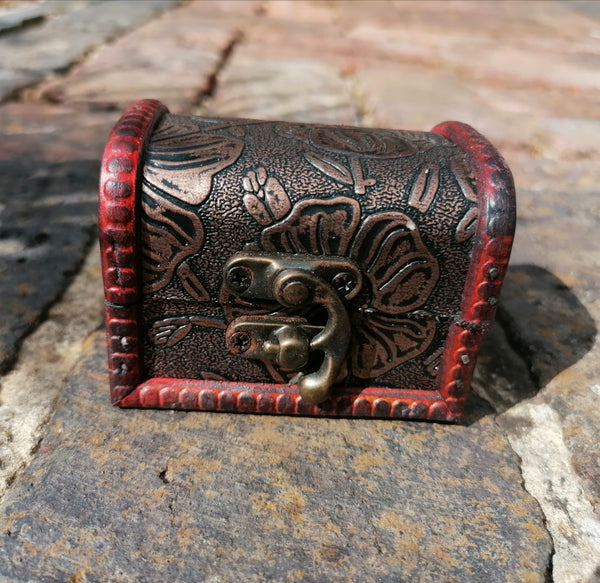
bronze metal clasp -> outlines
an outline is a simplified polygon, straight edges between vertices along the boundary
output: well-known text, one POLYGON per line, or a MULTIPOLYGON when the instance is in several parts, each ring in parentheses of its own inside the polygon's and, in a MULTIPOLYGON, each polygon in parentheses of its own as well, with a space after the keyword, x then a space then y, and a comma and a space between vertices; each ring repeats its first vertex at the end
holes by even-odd
POLYGON ((285 370, 298 370, 297 386, 303 399, 316 404, 325 401, 346 357, 351 337, 350 323, 344 302, 355 297, 361 288, 362 280, 360 269, 353 261, 338 257, 251 252, 242 252, 234 255, 225 266, 225 284, 236 294, 245 299, 274 300, 286 308, 297 309, 313 305, 325 308, 327 319, 323 325, 315 325, 302 316, 242 316, 231 322, 226 332, 226 342, 229 350, 246 358, 273 359, 285 370), (311 353, 322 352, 323 359, 317 371, 306 373, 300 370, 308 364, 311 353))

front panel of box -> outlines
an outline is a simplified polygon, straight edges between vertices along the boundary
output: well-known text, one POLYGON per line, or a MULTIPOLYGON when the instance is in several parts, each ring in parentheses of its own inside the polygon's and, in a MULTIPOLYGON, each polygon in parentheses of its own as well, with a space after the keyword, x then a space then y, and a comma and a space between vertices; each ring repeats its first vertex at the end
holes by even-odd
POLYGON ((150 376, 286 383, 299 371, 282 369, 275 361, 243 358, 227 349, 224 330, 236 317, 268 314, 280 317, 300 317, 319 325, 319 305, 285 308, 275 302, 243 300, 224 284, 224 263, 241 250, 349 258, 359 265, 365 279, 357 296, 347 303, 352 336, 340 384, 434 390, 437 360, 447 337, 449 324, 459 316, 461 295, 469 265, 477 209, 475 194, 460 151, 446 139, 434 134, 247 121, 204 120, 165 115, 146 149, 142 187, 141 238, 144 281, 143 326, 146 371, 150 376))

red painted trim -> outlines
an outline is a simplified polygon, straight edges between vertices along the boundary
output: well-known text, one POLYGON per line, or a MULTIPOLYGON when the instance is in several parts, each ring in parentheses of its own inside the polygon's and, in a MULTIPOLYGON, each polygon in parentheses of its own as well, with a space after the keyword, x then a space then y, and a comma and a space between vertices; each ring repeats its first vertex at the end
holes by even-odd
POLYGON ((452 421, 454 417, 437 392, 428 391, 416 392, 382 388, 344 388, 344 394, 333 397, 325 403, 319 406, 304 402, 294 386, 277 384, 259 384, 163 378, 155 378, 145 381, 119 403, 122 407, 142 407, 172 409, 296 415, 421 419, 452 421))
POLYGON ((471 263, 462 297, 462 321, 453 324, 447 339, 439 376, 441 394, 451 411, 458 417, 462 414, 483 334, 488 330, 493 320, 499 295, 511 252, 516 220, 516 203, 513 177, 505 161, 493 146, 480 134, 470 126, 457 122, 444 122, 431 130, 445 137, 457 145, 466 156, 475 175, 479 215, 471 263))
POLYGON ((141 175, 141 160, 145 144, 162 115, 168 111, 164 105, 154 100, 142 100, 129 107, 112 130, 103 154, 99 190, 99 214, 100 244, 105 294, 105 309, 111 394, 112 402, 116 403, 135 388, 142 381, 143 365, 139 325, 138 302, 140 298, 140 279, 138 265, 138 235, 137 230, 138 186, 141 175))

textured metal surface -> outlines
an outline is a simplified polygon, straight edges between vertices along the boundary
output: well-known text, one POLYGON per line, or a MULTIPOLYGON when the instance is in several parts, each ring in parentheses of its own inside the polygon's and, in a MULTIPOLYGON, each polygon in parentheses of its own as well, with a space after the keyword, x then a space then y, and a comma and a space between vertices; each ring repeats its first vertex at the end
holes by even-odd
MULTIPOLYGON (((143 372, 119 347, 112 353, 113 399, 124 405, 245 410, 316 414, 342 414, 454 419, 460 415, 482 333, 491 320, 510 248, 514 218, 514 195, 509 171, 493 147, 468 126, 452 123, 440 126, 432 133, 321 126, 247 120, 220 120, 164 115, 153 133, 139 127, 139 143, 148 142, 141 162, 130 165, 136 189, 122 196, 141 199, 130 228, 139 223, 138 247, 131 258, 131 277, 139 291, 110 308, 119 322, 134 322, 137 359, 143 358, 143 372), (224 330, 239 316, 297 316, 296 312, 271 301, 247 301, 223 282, 223 268, 230 257, 242 250, 276 253, 347 257, 360 267, 364 281, 360 292, 346 304, 353 329, 343 375, 330 402, 318 408, 303 402, 289 382, 294 375, 269 361, 245 360, 227 350, 224 330)), ((106 271, 124 278, 128 268, 124 264, 106 271)), ((119 294, 108 275, 107 299, 119 294)), ((120 336, 111 332, 108 336, 118 345, 120 336)), ((244 287, 244 273, 233 278, 244 287)))

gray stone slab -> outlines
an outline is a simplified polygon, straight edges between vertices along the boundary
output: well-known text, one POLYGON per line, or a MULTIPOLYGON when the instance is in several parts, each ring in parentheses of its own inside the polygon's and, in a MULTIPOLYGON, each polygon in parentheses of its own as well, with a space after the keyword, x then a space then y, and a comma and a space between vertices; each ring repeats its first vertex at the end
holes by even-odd
POLYGON ((115 113, 93 113, 58 107, 15 103, 0 107, 0 304, 0 372, 4 372, 15 357, 21 340, 44 316, 46 310, 61 294, 77 270, 94 236, 97 213, 97 185, 101 155, 108 134, 117 117, 115 113))
POLYGON ((48 11, 48 5, 32 2, 25 4, 9 5, 5 7, 0 7, 0 34, 37 22, 41 21, 48 11))
POLYGON ((150 0, 142 2, 132 2, 117 0, 107 4, 98 1, 76 3, 73 8, 47 17, 39 26, 5 35, 0 39, 0 51, 2 55, 4 67, 42 75, 65 70, 87 52, 117 34, 150 18, 163 10, 176 4, 176 0, 150 0))
POLYGON ((176 112, 186 111, 202 95, 208 92, 222 60, 234 43, 239 33, 238 28, 229 22, 210 21, 203 3, 187 3, 182 6, 148 22, 111 43, 100 47, 94 54, 63 77, 45 83, 38 89, 42 98, 54 102, 91 106, 95 109, 123 109, 141 98, 153 98, 161 100, 176 112))
POLYGON ((0 372, 4 372, 13 360, 21 340, 39 321, 45 311, 60 294, 75 274, 95 233, 97 209, 97 178, 99 174, 99 160, 75 160, 54 164, 33 159, 0 160, 0 300, 2 307, 0 322, 0 372))
MULTIPOLYGON (((550 405, 559 417, 564 438, 576 471, 582 479, 591 503, 595 508, 600 502, 600 410, 598 404, 600 369, 600 295, 598 291, 598 274, 600 270, 600 241, 597 235, 600 226, 597 183, 600 176, 595 158, 548 164, 529 163, 530 187, 519 192, 520 213, 511 267, 503 291, 500 314, 513 344, 525 359, 540 393, 536 402, 550 405)), ((513 431, 518 430, 512 422, 513 431)))
POLYGON ((17 71, 13 69, 7 69, 0 66, 0 102, 10 97, 13 93, 26 87, 37 80, 37 75, 22 71, 17 71))
POLYGON ((597 290, 600 259, 598 189, 599 172, 596 157, 585 152, 564 161, 530 157, 509 150, 506 155, 515 172, 518 194, 519 216, 511 266, 508 271, 500 302, 499 317, 507 334, 507 341, 494 344, 489 354, 494 366, 478 376, 477 392, 493 403, 499 413, 498 423, 520 457, 525 487, 540 503, 555 547, 552 576, 556 583, 600 582, 600 427, 600 341, 598 333, 600 322, 600 295, 597 290), (506 342, 523 358, 522 364, 507 356, 506 342))
POLYGON ((576 2, 574 2, 563 0, 562 3, 570 8, 582 13, 596 18, 600 20, 600 4, 595 0, 579 0, 576 2))
POLYGON ((344 420, 145 410, 122 410, 109 406, 103 335, 100 331, 89 344, 87 354, 68 380, 60 404, 33 462, 11 487, 0 509, 0 574, 7 578, 37 581, 73 580, 98 581, 397 581, 545 581, 551 547, 537 503, 522 489, 518 460, 479 401, 471 400, 468 426, 368 420, 344 420))
POLYGON ((214 99, 198 113, 223 117, 246 117, 260 119, 282 119, 290 121, 355 125, 358 121, 358 112, 353 99, 350 85, 341 76, 338 68, 315 59, 303 58, 279 60, 262 56, 249 56, 255 49, 251 44, 235 54, 220 76, 214 99))
POLYGON ((546 386, 553 378, 576 363, 590 352, 595 343, 597 328, 593 316, 578 298, 575 291, 549 270, 534 264, 517 264, 510 267, 505 283, 499 313, 499 317, 507 330, 512 342, 528 365, 530 375, 535 385, 539 388, 546 386))

